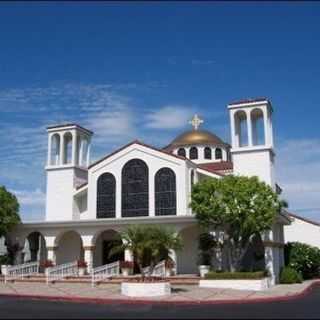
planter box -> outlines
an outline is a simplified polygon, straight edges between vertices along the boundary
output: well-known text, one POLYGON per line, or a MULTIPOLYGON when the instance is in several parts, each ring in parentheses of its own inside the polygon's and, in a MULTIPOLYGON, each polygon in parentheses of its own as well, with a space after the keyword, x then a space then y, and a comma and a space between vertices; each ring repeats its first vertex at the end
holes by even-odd
POLYGON ((121 293, 126 296, 135 297, 150 297, 157 296, 170 295, 171 293, 171 286, 169 282, 163 282, 145 283, 123 282, 121 285, 121 293))
POLYGON ((7 275, 7 271, 8 265, 1 265, 1 274, 3 275, 7 275))
POLYGON ((197 268, 199 268, 199 273, 201 278, 204 278, 206 274, 210 271, 210 266, 208 265, 201 265, 197 268))
POLYGON ((78 271, 78 275, 80 276, 84 276, 86 273, 86 268, 79 268, 78 271))
POLYGON ((260 279, 256 279, 250 280, 251 279, 237 280, 233 279, 227 280, 200 280, 199 283, 199 287, 210 288, 222 288, 227 289, 248 290, 259 291, 266 290, 270 288, 272 284, 272 279, 270 278, 264 278, 260 279))
POLYGON ((133 269, 131 268, 122 268, 121 271, 123 276, 127 277, 128 276, 133 274, 133 269))

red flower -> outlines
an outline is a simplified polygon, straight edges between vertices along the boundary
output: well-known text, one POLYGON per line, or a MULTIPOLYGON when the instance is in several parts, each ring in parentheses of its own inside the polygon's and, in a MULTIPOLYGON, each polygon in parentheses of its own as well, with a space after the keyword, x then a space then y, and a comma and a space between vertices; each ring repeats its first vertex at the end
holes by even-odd
POLYGON ((87 262, 83 260, 78 260, 77 262, 78 264, 78 268, 86 268, 87 266, 87 262))
POLYGON ((134 267, 134 262, 130 261, 121 261, 120 264, 121 268, 126 268, 133 269, 134 267))

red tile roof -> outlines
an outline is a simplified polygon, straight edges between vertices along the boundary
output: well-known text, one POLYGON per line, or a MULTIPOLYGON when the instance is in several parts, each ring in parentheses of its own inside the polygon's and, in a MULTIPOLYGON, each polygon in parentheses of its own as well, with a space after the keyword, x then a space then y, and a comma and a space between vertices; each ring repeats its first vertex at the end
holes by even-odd
POLYGON ((208 163, 198 164, 198 167, 205 170, 216 173, 218 171, 224 171, 233 170, 233 163, 230 161, 223 161, 219 162, 212 162, 208 163))

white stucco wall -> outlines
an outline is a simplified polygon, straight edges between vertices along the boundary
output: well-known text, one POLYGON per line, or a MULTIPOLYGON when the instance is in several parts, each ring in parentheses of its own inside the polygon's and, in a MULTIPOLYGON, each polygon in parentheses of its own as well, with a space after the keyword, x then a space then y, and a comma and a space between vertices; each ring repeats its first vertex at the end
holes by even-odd
POLYGON ((191 214, 190 208, 188 207, 190 190, 190 172, 191 168, 196 168, 196 166, 186 161, 146 147, 138 144, 134 144, 106 159, 100 163, 89 169, 88 182, 88 211, 80 216, 81 219, 96 219, 97 181, 101 174, 108 172, 114 175, 116 182, 116 217, 121 219, 121 175, 123 166, 130 160, 137 158, 143 160, 148 167, 149 175, 149 216, 154 216, 155 214, 154 180, 156 172, 160 169, 166 167, 171 169, 175 172, 176 178, 176 185, 177 195, 176 199, 177 203, 177 215, 186 215, 191 214))
POLYGON ((286 226, 284 228, 284 234, 285 242, 300 242, 308 244, 320 248, 320 225, 313 224, 297 218, 291 216, 292 220, 293 220, 291 224, 292 225, 286 226))
POLYGON ((273 187, 275 186, 274 175, 274 170, 272 160, 272 154, 270 150, 262 147, 254 147, 247 150, 242 149, 237 151, 232 151, 232 157, 234 169, 234 174, 249 176, 258 176, 260 179, 273 187))

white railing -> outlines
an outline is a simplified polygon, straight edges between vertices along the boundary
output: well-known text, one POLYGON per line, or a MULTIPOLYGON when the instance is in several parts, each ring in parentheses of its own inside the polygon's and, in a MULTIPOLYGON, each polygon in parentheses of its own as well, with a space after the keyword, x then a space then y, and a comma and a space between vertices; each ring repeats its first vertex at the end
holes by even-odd
POLYGON ((7 271, 5 275, 5 283, 10 280, 21 279, 30 275, 39 273, 39 261, 35 261, 37 262, 31 262, 19 265, 11 266, 7 266, 7 271))
POLYGON ((47 269, 46 280, 47 283, 59 280, 69 276, 78 276, 78 263, 79 262, 75 261, 73 262, 64 264, 51 267, 47 269))
POLYGON ((92 286, 94 286, 96 282, 99 282, 107 278, 109 278, 113 276, 118 276, 120 273, 120 262, 118 261, 112 263, 97 267, 92 269, 91 273, 92 279, 92 286))
POLYGON ((165 273, 166 269, 165 264, 165 260, 159 262, 154 268, 151 275, 150 273, 151 266, 150 268, 150 266, 143 268, 143 271, 144 275, 149 276, 155 276, 164 277, 166 272, 165 273))

